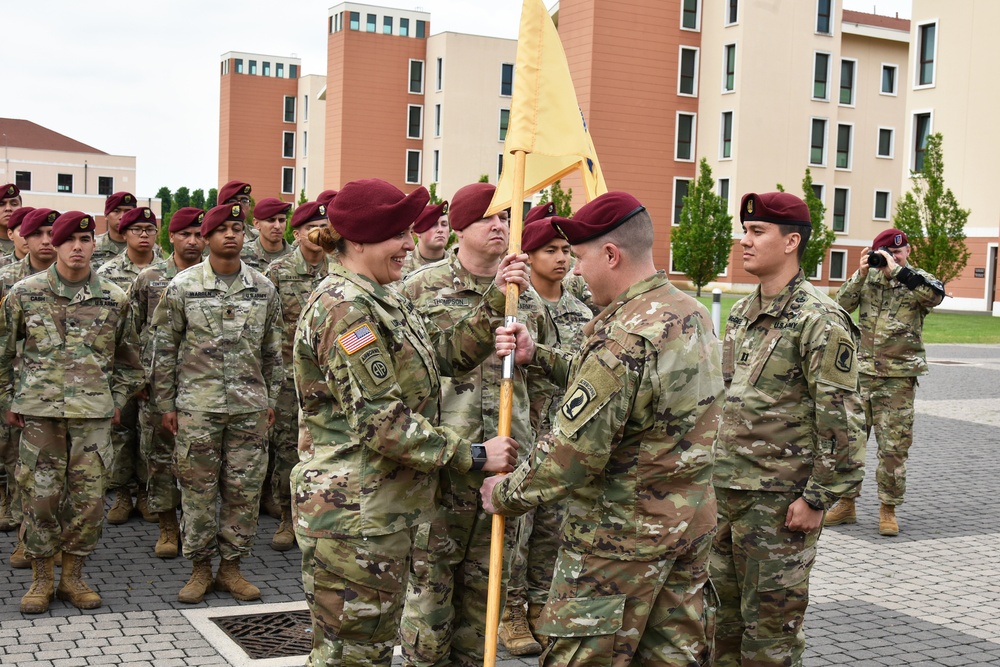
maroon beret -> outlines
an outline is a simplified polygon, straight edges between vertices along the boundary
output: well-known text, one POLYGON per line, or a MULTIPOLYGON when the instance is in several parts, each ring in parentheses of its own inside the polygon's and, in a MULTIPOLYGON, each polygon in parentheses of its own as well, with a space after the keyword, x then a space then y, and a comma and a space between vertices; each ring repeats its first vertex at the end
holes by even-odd
POLYGON ((447 214, 449 210, 449 203, 445 201, 440 204, 434 205, 427 205, 418 217, 413 226, 413 232, 420 234, 429 230, 434 227, 441 216, 447 214))
POLYGON ((287 214, 293 204, 283 202, 277 198, 269 197, 261 200, 257 202, 253 210, 253 215, 255 219, 268 219, 283 213, 287 214))
POLYGON ((70 211, 60 215, 54 220, 51 237, 51 242, 53 246, 58 246, 65 242, 75 233, 88 231, 92 233, 96 230, 96 225, 92 216, 79 211, 70 211))
POLYGON ((316 201, 326 207, 329 208, 330 203, 338 193, 338 190, 329 189, 321 192, 316 201))
POLYGON ((201 232, 202 236, 207 236, 224 222, 231 221, 245 222, 245 217, 239 204, 221 204, 210 209, 205 215, 201 224, 201 232))
POLYGON ((291 228, 297 228, 306 223, 316 220, 327 220, 327 206, 317 201, 312 202, 307 202, 298 206, 295 210, 292 217, 291 224, 291 228))
POLYGON ((119 233, 123 232, 130 226, 137 223, 148 223, 157 226, 157 221, 156 216, 150 208, 146 207, 139 207, 124 213, 119 221, 118 228, 119 233))
POLYGON ((205 211, 196 207, 182 207, 172 214, 168 227, 168 232, 178 232, 192 226, 200 226, 205 216, 205 211))
POLYGON ((105 215, 107 215, 120 206, 128 206, 135 207, 137 204, 135 196, 129 192, 121 191, 108 196, 105 203, 105 215))
POLYGON ((525 217, 524 221, 524 225, 556 215, 555 214, 555 207, 554 203, 550 202, 545 204, 541 204, 531 208, 525 217))
POLYGON ((449 212, 449 219, 452 229, 458 231, 464 229, 474 222, 483 219, 484 215, 492 200, 495 190, 495 185, 480 182, 467 185, 459 189, 452 197, 449 212))
POLYGON ((905 233, 899 229, 891 228, 883 231, 875 237, 872 246, 873 249, 878 250, 886 247, 891 248, 898 248, 908 246, 908 239, 905 233))
POLYGON ((811 227, 811 218, 809 208, 802 199, 792 194, 783 192, 771 192, 762 194, 750 193, 744 195, 741 202, 740 215, 741 223, 754 220, 780 224, 788 224, 811 227))
MULTIPOLYGON (((41 209, 31 209, 29 213, 24 216, 20 226, 20 233, 23 239, 36 232, 43 226, 52 226, 61 213, 51 209, 43 208, 41 209)), ((18 209, 19 211, 24 209, 18 209)))
POLYGON ((522 252, 532 252, 547 245, 554 239, 560 237, 557 231, 549 219, 540 219, 524 226, 522 237, 522 252))
POLYGON ((407 195, 393 185, 381 179, 366 179, 349 182, 340 190, 328 209, 328 216, 334 229, 345 239, 358 243, 377 243, 388 239, 410 228, 429 200, 429 194, 422 185, 407 195))
POLYGON ((0 202, 6 199, 18 197, 20 195, 20 191, 18 187, 14 184, 4 184, 0 190, 0 202))
POLYGON ((22 223, 25 216, 32 211, 36 209, 32 207, 20 207, 13 212, 10 217, 7 224, 7 229, 15 229, 22 223))
POLYGON ((607 234, 646 209, 634 196, 624 192, 614 191, 600 195, 579 209, 571 219, 552 215, 552 224, 556 231, 572 245, 580 244, 607 234))
POLYGON ((231 180, 222 186, 218 194, 217 201, 220 205, 236 199, 237 196, 245 195, 249 196, 252 190, 250 184, 235 180, 231 180))

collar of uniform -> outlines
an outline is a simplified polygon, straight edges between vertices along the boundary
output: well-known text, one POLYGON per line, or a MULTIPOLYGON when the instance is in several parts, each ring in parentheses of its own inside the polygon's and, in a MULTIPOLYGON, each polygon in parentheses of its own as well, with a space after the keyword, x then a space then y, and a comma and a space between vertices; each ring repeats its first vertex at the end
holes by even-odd
POLYGON ((400 309, 399 305, 401 298, 394 289, 390 289, 365 276, 355 273, 344 266, 339 262, 329 262, 327 265, 329 275, 335 275, 340 276, 354 284, 362 291, 371 295, 377 299, 386 303, 395 308, 400 309))
POLYGON ((747 319, 752 322, 762 315, 773 317, 779 317, 785 310, 793 294, 806 279, 801 267, 795 277, 771 299, 766 309, 762 310, 763 297, 760 286, 756 288, 751 305, 746 314, 747 319))
MULTIPOLYGON (((330 255, 325 255, 318 265, 314 266, 307 262, 302 253, 300 246, 296 246, 290 255, 295 259, 287 260, 294 262, 294 269, 298 274, 310 276, 321 275, 326 275, 329 271, 329 266, 333 263, 329 260, 333 257, 330 255)), ((280 259, 275 261, 281 261, 280 259)))
POLYGON ((479 281, 485 281, 485 277, 480 277, 473 274, 464 267, 459 260, 457 255, 459 246, 455 246, 447 256, 454 282, 456 291, 472 291, 482 295, 488 290, 493 281, 485 285, 479 281))
POLYGON ((86 288, 74 293, 69 291, 60 279, 57 273, 56 266, 56 261, 49 268, 47 272, 47 278, 49 286, 53 293, 59 296, 69 299, 73 302, 81 301, 87 298, 105 298, 105 292, 101 286, 101 279, 95 270, 91 270, 89 276, 89 281, 86 288))
POLYGON ((595 317, 584 326, 584 335, 590 337, 594 332, 598 324, 611 319, 615 312, 629 301, 646 292, 670 283, 664 270, 660 270, 652 275, 632 285, 617 297, 595 317))
POLYGON ((205 259, 198 266, 202 267, 203 284, 206 288, 213 289, 224 292, 227 294, 253 287, 254 282, 252 277, 249 272, 249 267, 244 261, 240 263, 239 279, 233 282, 232 286, 228 286, 217 277, 212 268, 209 260, 205 259))

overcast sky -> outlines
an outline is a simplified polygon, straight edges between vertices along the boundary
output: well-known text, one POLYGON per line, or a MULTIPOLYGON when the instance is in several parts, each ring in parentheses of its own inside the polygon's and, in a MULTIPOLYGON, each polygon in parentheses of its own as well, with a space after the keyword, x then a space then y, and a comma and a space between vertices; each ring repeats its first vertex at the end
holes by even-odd
MULTIPOLYGON (((0 16, 0 58, 3 72, 0 96, 0 117, 27 119, 112 154, 137 156, 137 197, 153 196, 160 187, 217 188, 220 56, 228 50, 301 57, 303 74, 325 74, 327 10, 338 3, 325 0, 61 0, 15 2, 7 0, 0 16)), ((521 0, 389 0, 369 3, 430 12, 432 33, 451 31, 511 38, 517 37, 521 0)), ((845 8, 910 18, 910 0, 844 0, 845 8)), ((556 0, 543 0, 550 7, 556 0)))

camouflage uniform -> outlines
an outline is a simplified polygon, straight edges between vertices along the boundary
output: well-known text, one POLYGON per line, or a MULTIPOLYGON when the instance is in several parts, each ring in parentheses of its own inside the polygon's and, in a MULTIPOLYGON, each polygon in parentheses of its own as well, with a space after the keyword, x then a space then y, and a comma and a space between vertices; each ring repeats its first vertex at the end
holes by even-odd
POLYGON ((91 258, 91 265, 93 270, 97 270, 113 258, 123 253, 127 247, 126 241, 118 242, 113 240, 107 232, 99 235, 95 238, 95 247, 94 252, 91 258))
POLYGON ((5 234, 2 236, 0 236, 0 256, 13 256, 15 249, 14 243, 5 234))
POLYGON ((258 236, 251 243, 248 238, 240 255, 242 261, 256 270, 263 273, 270 263, 293 252, 293 248, 286 242, 282 240, 282 249, 276 254, 268 253, 263 247, 258 236))
POLYGON ((54 265, 45 272, 34 275, 15 285, 4 300, 0 325, 0 408, 23 415, 26 423, 21 437, 17 476, 23 497, 25 554, 30 558, 47 558, 59 551, 85 557, 95 550, 103 525, 103 498, 107 467, 111 463, 110 424, 116 408, 120 409, 144 381, 134 333, 130 325, 126 295, 111 282, 91 272, 89 282, 77 291, 61 282, 54 265), (13 361, 18 340, 24 340, 18 372, 14 378, 13 361))
POLYGON ((592 315, 596 315, 600 313, 602 309, 593 302, 593 297, 590 290, 582 276, 572 273, 574 260, 562 282, 564 289, 590 309, 592 315))
MULTIPOLYGON (((481 505, 479 489, 487 473, 441 470, 443 515, 432 525, 423 526, 417 533, 405 607, 401 627, 401 641, 405 665, 436 665, 440 664, 481 665, 483 658, 488 574, 492 518, 481 505)), ((493 283, 493 278, 475 277, 460 264, 455 248, 444 260, 426 266, 405 278, 403 291, 424 318, 445 331, 476 308, 493 283)), ((481 442, 497 434, 502 366, 495 352, 480 366, 465 374, 442 379, 441 420, 471 442, 481 442)), ((535 441, 530 422, 528 374, 522 369, 515 370, 511 435, 519 444, 535 441)), ((525 323, 534 339, 545 343, 555 341, 555 330, 533 290, 523 292, 519 301, 519 319, 525 323)), ((515 521, 506 522, 504 585, 518 527, 515 521)), ((534 372, 529 381, 543 383, 534 372)), ((551 393, 551 383, 543 382, 551 393)))
POLYGON ((402 277, 404 278, 418 269, 424 266, 440 261, 440 259, 434 260, 430 260, 423 257, 420 253, 418 247, 408 254, 403 263, 402 272, 402 277))
POLYGON ((158 413, 177 412, 178 429, 174 453, 175 470, 181 489, 183 556, 194 561, 209 560, 220 553, 224 561, 249 556, 256 533, 260 494, 265 472, 267 410, 274 407, 283 376, 281 361, 281 311, 275 287, 261 274, 244 263, 231 287, 215 275, 209 259, 176 275, 163 294, 153 316, 154 338, 153 389, 158 413), (217 517, 216 504, 221 497, 221 506, 217 517))
POLYGON ((297 538, 303 552, 303 584, 313 616, 314 641, 309 664, 390 665, 396 638, 415 527, 437 517, 438 469, 444 466, 467 472, 472 464, 469 440, 451 428, 437 427, 441 414, 440 373, 454 375, 476 367, 492 350, 497 311, 503 312, 504 296, 498 289, 487 290, 486 306, 471 310, 473 316, 442 329, 424 321, 411 304, 391 286, 380 286, 331 262, 328 276, 318 287, 303 310, 294 342, 294 374, 301 410, 299 461, 291 473, 297 538))
POLYGON ((538 442, 530 458, 494 487, 492 499, 499 513, 512 516, 567 497, 568 509, 548 600, 539 620, 539 633, 555 640, 539 660, 542 665, 594 664, 626 665, 632 662, 683 667, 711 664, 711 606, 706 604, 707 562, 717 511, 711 482, 712 452, 723 390, 717 342, 705 308, 675 288, 661 271, 631 286, 584 329, 585 342, 567 370, 565 360, 542 347, 535 359, 544 366, 553 365, 553 377, 569 377, 568 388, 551 433, 538 442))
MULTIPOLYGON (((870 269, 865 279, 858 270, 837 292, 838 303, 850 313, 859 308, 860 345, 858 355, 861 389, 868 433, 874 428, 878 449, 877 484, 880 503, 893 506, 902 504, 906 486, 906 462, 913 435, 914 401, 917 377, 928 372, 922 337, 923 320, 929 311, 941 303, 945 295, 942 283, 926 272, 911 266, 896 266, 888 280, 880 270, 870 269)), ((844 497, 854 498, 860 494, 860 485, 844 497)))
POLYGON ((760 288, 735 304, 729 316, 723 350, 723 368, 727 394, 717 441, 714 478, 719 508, 719 530, 712 549, 711 576, 721 599, 716 632, 717 665, 800 665, 805 645, 803 622, 808 599, 808 580, 821 527, 810 533, 789 531, 784 525, 789 504, 801 497, 814 508, 827 508, 862 480, 865 450, 856 358, 857 331, 846 312, 805 280, 801 271, 770 303, 762 302, 760 288))

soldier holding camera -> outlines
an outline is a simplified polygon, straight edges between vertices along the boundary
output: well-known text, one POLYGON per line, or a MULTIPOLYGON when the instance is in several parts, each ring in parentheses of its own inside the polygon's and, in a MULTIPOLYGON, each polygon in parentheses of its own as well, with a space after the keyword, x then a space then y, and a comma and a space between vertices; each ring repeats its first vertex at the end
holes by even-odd
MULTIPOLYGON (((836 300, 849 312, 859 308, 859 325, 862 335, 858 352, 861 390, 865 408, 868 433, 874 428, 878 449, 878 464, 876 475, 880 505, 879 533, 885 536, 896 536, 899 530, 894 507, 903 503, 906 483, 906 461, 912 440, 915 390, 918 376, 928 373, 922 336, 924 318, 930 310, 941 303, 945 295, 943 284, 934 276, 906 262, 911 251, 906 234, 898 229, 889 229, 878 234, 870 248, 864 248, 859 269, 839 290, 836 300)), ((855 501, 861 486, 845 496, 826 514, 825 525, 856 523, 855 501)))

